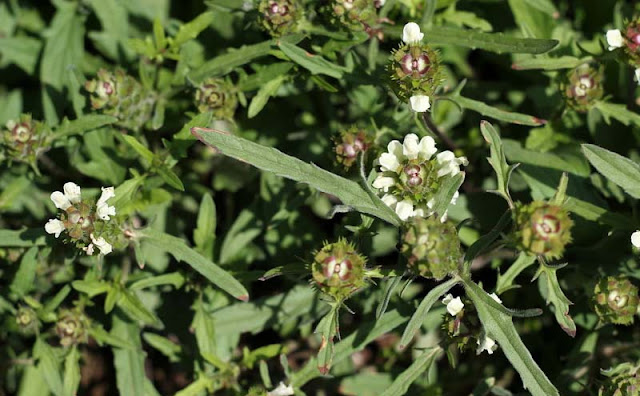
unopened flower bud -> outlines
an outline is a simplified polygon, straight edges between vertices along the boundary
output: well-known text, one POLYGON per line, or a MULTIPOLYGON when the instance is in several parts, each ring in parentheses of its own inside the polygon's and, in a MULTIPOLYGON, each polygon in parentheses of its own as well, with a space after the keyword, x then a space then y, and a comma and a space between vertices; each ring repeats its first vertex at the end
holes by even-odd
POLYGON ((364 275, 366 259, 357 252, 354 246, 342 238, 335 243, 325 244, 321 250, 315 253, 314 260, 311 267, 313 278, 320 290, 326 294, 333 297, 337 301, 342 301, 347 298, 354 292, 365 285, 364 275))
POLYGON ((21 306, 18 310, 16 314, 16 322, 21 332, 25 334, 31 334, 39 327, 39 323, 36 312, 32 308, 24 306, 21 306))
POLYGON ((11 120, 6 123, 6 130, 0 130, 0 149, 3 147, 8 159, 27 163, 34 166, 39 156, 50 148, 51 130, 43 123, 32 119, 31 115, 27 114, 22 114, 17 120, 11 120))
POLYGON ((335 21, 337 25, 343 26, 352 31, 363 31, 377 23, 377 16, 375 3, 370 0, 332 0, 330 3, 330 18, 335 21))
POLYGON ((343 165, 346 169, 350 168, 357 159, 358 155, 368 149, 371 143, 371 139, 365 131, 354 126, 340 133, 339 136, 334 139, 334 149, 337 162, 343 165))
POLYGON ((579 112, 587 112, 596 102, 602 98, 604 90, 602 86, 603 74, 601 69, 596 69, 587 64, 583 64, 567 73, 561 84, 561 91, 568 106, 579 112))
POLYGON ((439 218, 432 216, 427 218, 416 217, 406 224, 406 228, 403 234, 401 252, 407 259, 409 268, 414 274, 429 278, 440 280, 448 275, 457 271, 462 259, 462 252, 459 239, 455 228, 451 223, 441 222, 439 218))
POLYGON ((628 325, 633 323, 634 316, 637 312, 639 303, 638 288, 631 283, 626 277, 608 277, 600 280, 596 285, 594 292, 594 308, 598 316, 603 322, 617 324, 628 325))
POLYGON ((573 223, 569 216, 568 212, 560 206, 540 201, 535 201, 525 205, 521 204, 517 205, 514 212, 515 216, 515 224, 517 228, 515 232, 515 241, 517 246, 522 250, 535 255, 541 255, 549 259, 554 259, 562 256, 566 245, 571 242, 571 230, 573 223))

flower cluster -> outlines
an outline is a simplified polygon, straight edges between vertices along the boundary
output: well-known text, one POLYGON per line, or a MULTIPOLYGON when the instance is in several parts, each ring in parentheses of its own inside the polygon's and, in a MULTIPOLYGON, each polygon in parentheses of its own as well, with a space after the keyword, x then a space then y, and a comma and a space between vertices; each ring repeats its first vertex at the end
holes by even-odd
MULTIPOLYGON (((444 151, 435 155, 437 151, 434 139, 428 136, 420 139, 414 134, 407 134, 402 144, 395 139, 388 144, 388 152, 382 154, 378 160, 381 172, 373 182, 373 187, 383 192, 382 200, 393 209, 402 220, 406 220, 412 217, 428 217, 434 214, 433 208, 435 204, 434 197, 445 178, 453 177, 461 172, 460 166, 469 164, 465 157, 456 157, 452 151, 444 151)), ((442 221, 446 220, 446 212, 437 214, 442 216, 442 221)), ((458 195, 457 191, 451 203, 455 204, 458 195)))
POLYGON ((274 37, 279 37, 286 34, 296 32, 298 23, 302 18, 304 11, 297 0, 262 0, 258 6, 258 10, 262 16, 261 25, 265 31, 274 37))
POLYGON ((608 30, 606 33, 606 39, 609 51, 620 49, 622 48, 630 65, 636 68, 635 73, 636 79, 640 85, 640 18, 635 18, 627 23, 625 27, 622 31, 618 29, 608 30))
MULTIPOLYGON (((472 304, 465 304, 460 297, 455 297, 451 294, 447 294, 441 301, 446 307, 449 316, 444 317, 443 327, 448 336, 450 343, 454 343, 460 350, 464 350, 472 348, 469 341, 475 339, 475 350, 478 355, 485 351, 491 355, 498 347, 497 343, 487 335, 481 324, 476 311, 472 304)), ((498 303, 502 302, 496 294, 493 293, 489 295, 498 303)))
POLYGON ((344 300, 349 297, 352 293, 364 286, 365 282, 364 277, 366 258, 359 254, 352 244, 341 238, 338 242, 325 244, 321 250, 315 253, 313 262, 311 266, 313 279, 321 291, 330 296, 339 302, 344 300))
POLYGON ((114 239, 117 232, 117 227, 112 220, 111 216, 115 216, 116 212, 115 207, 109 205, 107 201, 116 195, 113 187, 102 188, 102 194, 94 206, 92 202, 83 200, 81 196, 81 188, 74 183, 68 182, 63 185, 63 192, 56 191, 51 194, 51 199, 56 207, 63 211, 60 218, 50 219, 45 226, 46 233, 52 234, 57 238, 64 232, 66 232, 68 240, 74 243, 88 255, 92 255, 97 248, 101 254, 105 255, 112 252, 114 246, 105 238, 114 239))
POLYGON ((541 201, 534 201, 527 205, 518 203, 514 211, 514 222, 516 226, 515 237, 515 244, 522 250, 534 255, 541 255, 549 259, 554 259, 562 256, 566 245, 572 241, 571 230, 573 223, 569 216, 568 212, 560 206, 541 201))
POLYGON ((334 150, 336 154, 336 159, 338 163, 343 165, 347 169, 351 167, 356 160, 358 155, 368 149, 371 143, 371 139, 365 131, 354 126, 341 132, 334 140, 334 150))
POLYGON ((90 98, 92 109, 100 110, 104 113, 118 118, 118 126, 137 131, 151 119, 153 109, 157 100, 157 95, 144 87, 134 78, 128 75, 121 68, 111 72, 100 68, 95 79, 89 80, 85 83, 85 89, 91 94, 90 98))
POLYGON ((237 99, 233 85, 224 79, 220 78, 208 78, 197 88, 194 99, 198 110, 203 113, 211 111, 216 119, 232 119, 237 106, 237 99))
POLYGON ((31 115, 27 114, 23 114, 16 120, 9 120, 6 124, 6 129, 1 132, 0 139, 0 145, 4 150, 5 154, 9 159, 27 163, 35 167, 38 156, 49 149, 50 145, 51 130, 43 123, 32 119, 31 115))
POLYGON ((411 22, 404 26, 402 39, 404 44, 392 53, 391 61, 388 67, 393 83, 392 87, 396 94, 402 101, 410 103, 412 109, 417 112, 427 111, 431 107, 430 97, 435 93, 441 82, 439 60, 437 52, 427 45, 421 43, 424 35, 416 23, 411 22))
POLYGON ((455 226, 448 222, 442 222, 434 216, 426 218, 417 217, 406 223, 406 230, 403 234, 401 252, 407 259, 409 268, 412 273, 428 278, 433 278, 439 281, 449 274, 456 272, 462 260, 462 252, 457 232, 455 226))
POLYGON ((567 73, 566 77, 561 84, 561 91, 568 106, 580 112, 585 112, 589 110, 595 102, 603 97, 604 90, 602 85, 603 75, 602 69, 598 70, 587 64, 583 64, 567 73))
POLYGON ((594 299, 593 303, 595 312, 604 323, 609 323, 627 325, 632 324, 640 302, 638 292, 638 288, 631 283, 626 277, 607 277, 599 281, 596 285, 594 291, 594 299))

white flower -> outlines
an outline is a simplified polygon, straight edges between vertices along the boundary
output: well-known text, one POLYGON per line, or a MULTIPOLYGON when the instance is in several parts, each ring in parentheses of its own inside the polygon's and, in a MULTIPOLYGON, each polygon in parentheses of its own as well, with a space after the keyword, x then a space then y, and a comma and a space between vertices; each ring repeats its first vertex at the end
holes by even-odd
POLYGON ((616 29, 612 30, 608 30, 606 34, 606 39, 609 46, 608 48, 610 52, 611 51, 624 45, 623 38, 620 30, 616 29))
POLYGON ((384 171, 392 171, 396 172, 400 166, 400 164, 397 157, 394 155, 390 153, 384 153, 379 157, 379 162, 381 166, 381 170, 384 171))
POLYGON ((502 303, 502 301, 495 293, 491 293, 490 296, 492 299, 499 303, 502 303))
POLYGON ((385 194, 381 199, 385 204, 393 209, 394 209, 396 204, 397 204, 398 200, 394 195, 390 194, 385 194))
POLYGON ((584 77, 580 78, 579 83, 575 86, 574 90, 576 95, 579 96, 584 96, 587 94, 587 90, 591 88, 592 86, 592 81, 590 77, 584 77))
POLYGON ((45 231, 50 234, 54 234, 56 239, 57 238, 58 238, 61 233, 65 230, 65 227, 63 222, 57 219, 50 219, 45 225, 45 231))
POLYGON ((631 242, 636 248, 640 248, 640 230, 639 230, 632 233, 631 238, 631 242))
POLYGON ((439 167, 438 174, 437 172, 438 177, 442 177, 446 175, 454 176, 461 172, 460 169, 460 165, 466 166, 468 163, 466 157, 458 157, 456 158, 454 153, 448 150, 439 153, 436 157, 439 167))
POLYGON ((380 189, 386 192, 388 191, 389 187, 393 186, 395 183, 395 179, 391 177, 386 177, 382 175, 378 175, 372 184, 374 188, 380 189))
POLYGON ((483 335, 482 341, 478 340, 477 339, 477 343, 478 347, 476 351, 477 355, 481 354, 483 351, 487 351, 487 353, 491 355, 498 347, 495 341, 484 334, 483 335))
POLYGON ((424 33, 421 33, 419 25, 413 22, 409 22, 404 26, 403 31, 402 41, 408 44, 416 43, 421 41, 424 37, 424 33))
POLYGON ((99 249, 101 254, 106 255, 112 252, 112 245, 106 241, 103 237, 100 237, 96 239, 93 234, 90 234, 90 237, 94 245, 99 249))
POLYGON ((81 188, 76 184, 72 182, 68 182, 63 185, 64 196, 65 195, 71 203, 79 203, 81 200, 81 188))
POLYGON ((446 305, 447 310, 451 316, 455 316, 463 309, 464 305, 465 304, 461 301, 460 297, 453 297, 452 294, 448 294, 443 298, 442 303, 446 305))
POLYGON ((286 385, 282 382, 280 382, 278 386, 273 390, 269 392, 267 392, 267 396, 289 396, 294 395, 294 390, 292 386, 290 385, 286 385))
POLYGON ((415 95, 410 97, 410 104, 413 111, 418 112, 425 112, 430 109, 431 105, 430 104, 430 100, 429 96, 423 95, 415 95))
POLYGON ((640 68, 636 68, 635 71, 635 79, 638 83, 640 86, 640 68))
POLYGON ((110 220, 110 216, 116 215, 115 207, 107 205, 107 200, 115 196, 114 187, 108 187, 106 188, 102 188, 102 193, 96 205, 97 207, 97 214, 100 219, 105 220, 110 220))
POLYGON ((87 255, 93 255, 94 251, 94 246, 93 244, 89 244, 87 247, 83 247, 82 250, 86 252, 87 255))
POLYGON ((397 203, 395 207, 395 211, 399 218, 404 221, 413 216, 414 216, 414 207, 413 203, 410 199, 406 199, 397 203))
POLYGON ((56 191, 51 194, 50 198, 53 202, 56 207, 56 208, 60 209, 65 210, 71 206, 71 203, 67 196, 63 194, 63 193, 59 191, 56 191))

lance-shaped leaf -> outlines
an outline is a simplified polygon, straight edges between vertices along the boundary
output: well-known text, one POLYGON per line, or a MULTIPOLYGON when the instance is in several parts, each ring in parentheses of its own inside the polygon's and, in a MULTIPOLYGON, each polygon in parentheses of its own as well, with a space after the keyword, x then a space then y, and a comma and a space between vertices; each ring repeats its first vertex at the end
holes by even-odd
POLYGON ((539 268, 534 277, 538 279, 538 283, 542 294, 548 304, 553 304, 555 308, 555 316, 556 320, 563 330, 571 337, 575 337, 576 333, 576 326, 572 318, 569 314, 569 306, 573 304, 564 294, 559 284, 556 271, 562 268, 567 264, 561 266, 553 267, 541 262, 539 268))
POLYGON ((557 40, 546 39, 518 38, 505 35, 502 33, 486 33, 478 31, 446 27, 439 27, 433 26, 431 27, 423 28, 425 39, 430 44, 454 45, 490 51, 500 53, 522 53, 539 54, 547 52, 554 48, 558 44, 557 40))
POLYGON ((63 388, 64 395, 76 395, 80 382, 81 377, 79 364, 80 354, 78 350, 78 347, 74 345, 69 352, 65 359, 64 367, 63 388))
POLYGON ((439 285, 434 288, 426 295, 413 315, 407 325, 400 341, 400 348, 403 349, 413 338, 416 332, 424 322, 429 311, 435 302, 438 301, 441 296, 448 291, 460 281, 457 279, 452 279, 439 285))
POLYGON ((297 181, 306 183, 319 190, 337 197, 346 205, 351 207, 358 211, 378 217, 396 226, 400 225, 401 221, 393 211, 377 197, 369 193, 357 183, 334 174, 312 164, 306 163, 294 157, 285 154, 274 148, 263 146, 243 138, 227 134, 223 132, 204 128, 192 128, 192 133, 201 141, 226 155, 250 164, 260 169, 272 172, 280 176, 297 181))
POLYGON ((455 92, 446 97, 464 109, 474 111, 484 116, 490 117, 494 119, 520 125, 537 126, 545 125, 546 120, 540 118, 525 114, 503 110, 486 104, 484 102, 468 98, 461 96, 458 88, 455 92))
POLYGON ((617 120, 623 124, 628 126, 634 123, 636 126, 640 126, 640 115, 632 111, 627 109, 626 105, 620 104, 610 103, 602 101, 595 102, 595 108, 600 111, 604 118, 607 123, 610 123, 610 119, 612 118, 617 120))
POLYGON ((420 377, 431 365, 442 351, 440 347, 430 348, 426 350, 404 371, 395 379, 391 386, 384 391, 380 396, 398 396, 406 394, 410 385, 420 377))
POLYGON ((338 333, 338 317, 339 303, 332 303, 331 309, 321 320, 317 326, 315 332, 321 335, 321 345, 317 357, 317 364, 319 372, 323 375, 327 375, 331 369, 334 353, 334 339, 338 333))
POLYGON ((441 186, 439 188, 434 197, 435 204, 434 205, 434 212, 441 216, 447 212, 447 209, 450 205, 453 197, 460 187, 464 181, 465 177, 465 172, 461 172, 456 175, 445 179, 441 186))
POLYGON ((589 144, 583 144, 582 147, 584 154, 591 164, 605 177, 624 189, 628 193, 635 198, 640 198, 640 165, 629 159, 618 154, 597 146, 589 144))
POLYGON ((518 165, 510 165, 506 162, 506 158, 503 149, 502 143, 499 135, 490 123, 486 121, 481 121, 481 131, 485 140, 489 143, 491 155, 488 160, 495 171, 497 176, 497 184, 498 188, 495 192, 504 197, 507 201, 510 207, 513 207, 513 203, 509 191, 509 183, 512 172, 518 165))
POLYGON ((513 64, 512 68, 516 70, 528 70, 535 69, 550 70, 571 69, 576 67, 591 60, 591 57, 579 58, 568 56, 563 56, 556 58, 550 58, 534 57, 520 60, 513 64))
POLYGON ((495 305, 500 305, 479 286, 469 279, 463 279, 467 295, 473 302, 487 335, 496 341, 520 376, 526 389, 534 396, 559 396, 559 392, 536 363, 520 338, 510 316, 502 312, 495 305))
POLYGON ((527 268, 531 266, 536 261, 536 256, 528 255, 522 251, 516 260, 507 270, 504 274, 499 274, 496 286, 496 293, 501 294, 510 289, 519 287, 518 285, 514 285, 515 278, 527 268))
POLYGON ((232 276, 213 262, 207 259, 199 253, 191 248, 181 239, 149 228, 138 232, 138 236, 144 241, 152 245, 159 250, 169 253, 179 261, 184 261, 214 284, 234 297, 244 301, 248 300, 248 293, 244 286, 232 276))
POLYGON ((21 230, 12 230, 0 229, 0 247, 26 247, 41 246, 46 244, 46 233, 44 229, 44 223, 42 228, 33 228, 21 230))
POLYGON ((308 70, 313 74, 324 74, 338 79, 342 78, 343 73, 348 69, 330 62, 319 55, 312 54, 293 44, 285 42, 280 42, 279 47, 283 52, 283 53, 293 61, 308 70))

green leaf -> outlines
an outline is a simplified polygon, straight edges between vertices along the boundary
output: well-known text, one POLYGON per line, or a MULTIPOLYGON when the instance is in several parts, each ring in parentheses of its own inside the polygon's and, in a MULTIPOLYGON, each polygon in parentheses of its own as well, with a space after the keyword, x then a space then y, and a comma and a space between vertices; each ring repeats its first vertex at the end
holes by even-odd
POLYGON ((118 118, 108 115, 90 114, 71 121, 66 118, 56 130, 55 137, 58 138, 65 137, 90 131, 116 122, 118 118))
POLYGON ((132 291, 125 289, 119 289, 118 298, 115 304, 134 321, 140 321, 148 325, 156 326, 161 324, 160 320, 152 312, 147 309, 139 298, 132 291))
POLYGON ((133 199, 135 194, 138 189, 143 183, 146 178, 144 175, 138 175, 133 178, 125 181, 116 187, 114 192, 115 196, 109 200, 109 204, 115 207, 118 214, 125 213, 127 212, 123 210, 133 199))
POLYGON ((331 310, 321 319, 316 328, 315 333, 320 334, 321 338, 321 343, 317 357, 317 363, 319 372, 323 375, 328 375, 332 365, 334 353, 334 339, 338 333, 338 318, 339 304, 334 301, 331 305, 331 310))
POLYGON ((169 149, 173 157, 178 158, 182 158, 186 157, 188 148, 197 140, 191 133, 191 128, 204 125, 209 125, 212 119, 212 112, 207 112, 205 113, 201 113, 193 117, 191 121, 182 127, 180 131, 173 136, 173 139, 169 145, 169 149))
POLYGON ((179 261, 184 261, 214 284, 234 297, 244 301, 249 299, 248 293, 242 284, 221 268, 191 248, 181 239, 150 228, 139 231, 139 237, 159 250, 166 252, 170 254, 179 261))
POLYGON ((215 17, 215 13, 210 11, 201 14, 191 21, 181 26, 173 39, 172 46, 179 47, 188 41, 194 39, 214 21, 215 17))
POLYGON ((450 99, 463 108, 477 112, 485 116, 499 120, 519 125, 540 126, 546 123, 547 121, 536 117, 520 113, 507 111, 490 106, 483 102, 463 97, 460 94, 461 86, 454 93, 446 97, 450 99))
POLYGON ((38 261, 37 259, 38 249, 37 247, 31 247, 22 257, 19 267, 10 286, 11 291, 21 297, 29 293, 29 292, 34 286, 38 261))
POLYGON ((35 228, 20 230, 6 230, 0 229, 0 247, 24 247, 41 246, 46 245, 46 237, 47 235, 44 229, 44 223, 42 228, 35 228))
POLYGON ((206 311, 201 297, 195 301, 193 308, 195 312, 191 327, 195 335, 198 350, 201 356, 215 356, 216 352, 216 335, 214 321, 213 317, 209 314, 206 311))
POLYGON ((198 377, 198 379, 192 383, 175 394, 174 396, 200 396, 204 394, 213 394, 214 384, 215 386, 215 380, 203 374, 198 377))
POLYGON ((534 278, 537 278, 542 293, 545 298, 547 305, 551 303, 555 308, 555 316, 556 320, 563 330, 571 337, 575 337, 576 333, 576 326, 572 318, 569 314, 569 306, 573 304, 564 294, 559 284, 557 276, 557 270, 563 267, 551 267, 542 262, 534 278))
POLYGON ((263 170, 275 173, 280 176, 301 182, 307 183, 311 186, 323 192, 334 195, 340 199, 344 205, 352 207, 358 211, 378 217, 396 226, 400 225, 401 221, 393 211, 378 198, 370 194, 355 182, 336 175, 314 165, 306 163, 294 157, 289 156, 274 148, 266 147, 236 136, 202 128, 193 128, 192 133, 205 144, 217 149, 227 156, 243 161, 263 170))
POLYGON ((434 197, 435 202, 434 209, 435 213, 441 216, 446 213, 448 208, 451 204, 453 197, 463 183, 465 178, 465 172, 461 172, 456 175, 445 179, 445 180, 440 186, 437 192, 434 197))
MULTIPOLYGON (((402 276, 396 276, 387 280, 384 287, 383 299, 380 302, 377 308, 376 313, 376 318, 378 319, 385 313, 392 295, 396 289, 402 282, 402 276)), ((265 274, 262 279, 267 278, 267 274, 265 274)))
POLYGON ((535 57, 519 60, 512 65, 512 68, 516 70, 530 70, 534 69, 551 70, 572 69, 584 63, 591 61, 591 57, 582 58, 578 58, 571 56, 562 56, 557 58, 535 57))
POLYGON ((553 152, 540 152, 524 149, 519 141, 507 139, 502 140, 503 150, 508 159, 524 164, 528 164, 570 173, 582 177, 588 177, 591 173, 587 162, 577 146, 566 146, 553 152))
POLYGON ((9 208, 15 204, 15 203, 29 186, 31 186, 31 182, 28 178, 23 176, 24 177, 19 177, 11 181, 0 193, 0 210, 5 208, 9 208))
POLYGON ((531 266, 536 260, 535 256, 528 255, 524 252, 521 252, 518 257, 513 264, 512 263, 504 274, 499 274, 496 286, 496 293, 499 295, 512 288, 520 287, 514 284, 514 281, 519 274, 527 268, 531 266))
POLYGON ((40 40, 26 36, 20 37, 4 37, 0 38, 0 65, 4 66, 4 65, 12 63, 24 70, 27 74, 32 75, 34 74, 42 47, 42 44, 40 40))
POLYGON ((141 143, 132 135, 122 135, 122 139, 124 139, 126 143, 130 145, 143 159, 150 164, 153 162, 154 157, 154 153, 141 143))
POLYGON ((196 86, 209 77, 221 76, 238 67, 248 63, 260 57, 268 55, 272 49, 273 41, 269 40, 261 43, 241 47, 236 49, 232 49, 225 54, 217 56, 211 60, 206 62, 198 68, 194 70, 188 75, 188 79, 192 81, 196 86))
POLYGON ((474 49, 480 49, 500 53, 524 53, 539 54, 547 52, 557 46, 559 42, 556 40, 524 38, 519 38, 507 36, 502 33, 486 33, 477 31, 444 27, 438 27, 432 26, 421 29, 424 33, 425 39, 429 44, 452 45, 467 47, 474 49))
POLYGON ((425 372, 442 352, 442 348, 438 347, 426 349, 422 354, 415 359, 411 365, 396 378, 390 387, 380 394, 380 396, 398 396, 406 394, 411 384, 415 381, 422 375, 424 375, 425 372))
POLYGON ((172 187, 180 191, 185 191, 184 185, 180 179, 173 170, 169 169, 170 168, 163 164, 156 169, 156 171, 161 178, 168 184, 172 187))
POLYGON ((94 340, 101 346, 107 344, 116 348, 129 349, 133 350, 137 349, 135 345, 127 340, 121 338, 117 336, 111 334, 106 331, 102 326, 98 325, 94 325, 89 329, 89 333, 94 340))
POLYGON ((435 302, 439 300, 441 296, 451 289, 454 286, 459 283, 459 279, 451 279, 435 287, 431 290, 429 292, 422 301, 409 321, 404 331, 399 344, 399 348, 403 349, 411 342, 418 329, 422 326, 429 311, 435 302))
POLYGON ((485 331, 489 337, 495 340, 513 366, 519 374, 527 390, 534 396, 559 396, 559 392, 546 376, 533 359, 520 337, 513 324, 511 317, 493 306, 497 303, 479 286, 469 279, 463 279, 465 287, 468 296, 473 302, 485 331))
POLYGON ((181 346, 171 341, 165 337, 159 335, 154 333, 145 332, 142 336, 145 341, 154 348, 160 352, 168 358, 170 362, 176 362, 180 360, 179 356, 182 352, 181 346))
POLYGON ((618 154, 597 146, 589 144, 583 144, 582 149, 589 162, 595 167, 597 171, 617 185, 621 187, 628 193, 635 198, 640 198, 640 165, 629 159, 618 154))
POLYGON ((491 154, 488 161, 496 173, 497 179, 497 189, 495 192, 504 197, 511 208, 513 207, 513 202, 510 195, 509 188, 509 182, 513 171, 518 165, 509 165, 506 160, 502 142, 499 135, 490 123, 482 120, 480 128, 485 141, 489 144, 491 154))
POLYGON ((63 385, 64 395, 76 395, 79 387, 81 378, 79 362, 80 356, 77 346, 74 345, 66 356, 65 361, 63 385))
POLYGON ((43 314, 54 312, 60 305, 68 295, 71 291, 71 287, 67 284, 58 291, 53 297, 49 298, 47 302, 44 306, 42 310, 43 314))
POLYGON ((72 282, 72 287, 77 290, 88 295, 91 299, 92 298, 97 295, 105 293, 111 288, 111 284, 105 281, 95 280, 77 280, 72 282))
POLYGON ((115 337, 122 339, 129 340, 136 349, 129 349, 113 348, 114 361, 114 365, 116 372, 116 381, 119 394, 123 396, 138 396, 145 395, 144 388, 144 383, 146 378, 144 364, 145 354, 141 347, 140 336, 140 328, 134 323, 125 319, 118 315, 112 315, 113 322, 111 334, 115 337))
POLYGON ((184 276, 178 272, 174 272, 156 276, 152 276, 139 280, 135 282, 129 286, 129 290, 139 290, 152 287, 166 285, 171 285, 178 290, 184 284, 185 280, 184 276))
POLYGON ((330 62, 316 54, 312 54, 293 44, 283 41, 279 43, 279 47, 288 58, 308 70, 313 74, 323 74, 338 79, 342 78, 343 73, 348 69, 330 62))
POLYGON ((64 392, 63 383, 59 362, 54 349, 45 342, 42 338, 38 337, 34 346, 33 354, 38 360, 38 368, 41 374, 48 386, 50 391, 57 396, 67 396, 64 392))
POLYGON ((215 202, 210 194, 205 193, 202 198, 199 209, 196 228, 194 229, 193 236, 197 251, 209 259, 213 259, 213 254, 214 244, 216 237, 215 233, 217 224, 217 219, 215 202))
POLYGON ((251 118, 255 117, 264 107, 267 103, 270 97, 274 96, 286 78, 286 76, 279 76, 264 84, 259 90, 256 95, 252 100, 249 106, 248 111, 248 117, 251 118))
POLYGON ((284 76, 294 67, 294 63, 290 62, 278 62, 264 67, 260 69, 255 73, 240 80, 237 85, 237 88, 242 91, 250 91, 258 89, 268 82, 273 80, 280 76, 284 76))
POLYGON ((623 124, 628 126, 634 123, 636 126, 640 126, 640 115, 635 112, 628 110, 626 106, 622 104, 617 104, 601 101, 595 102, 595 108, 600 111, 604 118, 607 123, 610 123, 610 119, 613 118, 617 120, 623 124))

